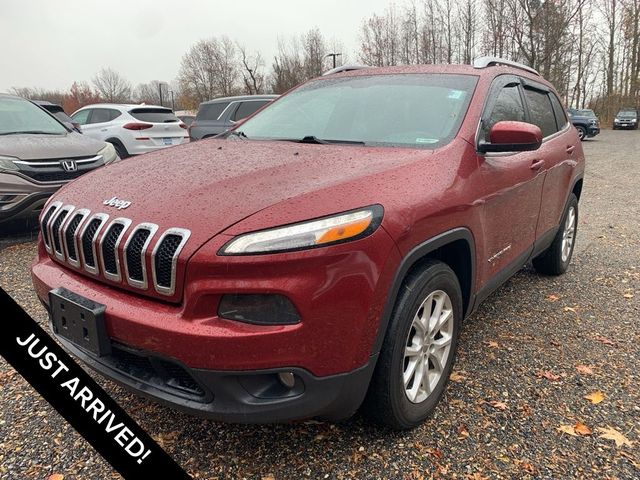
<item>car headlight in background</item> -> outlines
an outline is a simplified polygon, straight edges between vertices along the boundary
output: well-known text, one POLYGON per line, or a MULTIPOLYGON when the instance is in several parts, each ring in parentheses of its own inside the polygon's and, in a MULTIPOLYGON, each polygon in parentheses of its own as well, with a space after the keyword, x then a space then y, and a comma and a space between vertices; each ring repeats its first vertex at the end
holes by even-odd
POLYGON ((19 170, 18 166, 12 161, 17 160, 17 159, 13 157, 4 156, 0 156, 0 171, 15 171, 19 170))
POLYGON ((240 255, 281 252, 319 247, 362 238, 374 232, 381 223, 383 215, 383 208, 379 205, 372 206, 343 213, 332 216, 281 227, 244 234, 233 239, 220 249, 219 255, 240 255))
POLYGON ((117 153, 114 147, 111 143, 106 142, 105 145, 97 154, 103 156, 104 164, 106 165, 110 164, 118 158, 117 153))

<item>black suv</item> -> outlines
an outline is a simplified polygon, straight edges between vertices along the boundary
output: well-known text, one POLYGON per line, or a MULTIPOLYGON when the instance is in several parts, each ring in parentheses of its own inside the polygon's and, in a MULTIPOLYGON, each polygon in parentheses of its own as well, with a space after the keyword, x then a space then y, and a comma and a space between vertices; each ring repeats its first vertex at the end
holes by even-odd
POLYGON ((624 108, 619 111, 614 119, 613 126, 613 130, 620 129, 638 129, 638 113, 637 109, 631 108, 624 108))
POLYGON ((580 109, 568 108, 568 112, 570 120, 577 130, 580 140, 584 140, 586 138, 594 137, 600 133, 600 127, 599 120, 593 110, 587 109, 580 109))
POLYGON ((199 140, 205 138, 214 136, 227 131, 238 121, 243 119, 251 115, 268 103, 276 99, 279 95, 249 95, 247 96, 224 97, 201 103, 196 117, 189 128, 189 133, 191 140, 199 140))

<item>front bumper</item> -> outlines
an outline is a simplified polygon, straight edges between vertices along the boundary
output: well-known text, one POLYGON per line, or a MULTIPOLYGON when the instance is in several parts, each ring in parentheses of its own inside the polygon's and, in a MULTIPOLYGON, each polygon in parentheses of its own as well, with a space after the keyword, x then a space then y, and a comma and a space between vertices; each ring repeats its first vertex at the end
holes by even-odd
POLYGON ((598 126, 592 125, 588 127, 587 132, 587 136, 590 137, 594 137, 600 134, 600 127, 598 126))
POLYGON ((63 184, 40 184, 32 182, 20 175, 11 173, 0 173, 0 222, 16 219, 37 217, 40 213, 48 198, 60 188, 63 184))
POLYGON ((365 365, 350 372, 323 377, 318 377, 303 369, 295 367, 248 371, 221 371, 190 368, 173 359, 164 358, 152 353, 130 348, 116 343, 112 347, 112 354, 99 358, 79 348, 62 337, 55 336, 66 349, 102 375, 145 397, 190 414, 227 422, 240 423, 269 423, 316 417, 320 416, 335 421, 350 417, 357 410, 364 398, 376 363, 377 355, 371 357, 365 365), (293 388, 286 388, 277 377, 280 372, 294 373, 295 379, 293 388))
POLYGON ((60 339, 66 347, 95 369, 142 394, 186 411, 222 420, 242 422, 268 422, 320 416, 336 419, 350 416, 364 398, 377 356, 372 351, 388 289, 399 260, 395 245, 384 229, 380 228, 365 239, 320 249, 286 254, 251 257, 225 257, 213 264, 210 260, 220 246, 211 241, 190 258, 182 304, 172 304, 115 288, 61 266, 47 255, 40 241, 38 258, 32 267, 32 278, 38 297, 47 306, 49 290, 61 287, 106 306, 104 315, 106 332, 115 350, 129 360, 93 356, 60 339), (302 317, 300 323, 285 325, 255 325, 217 317, 217 302, 224 293, 277 293, 288 296, 302 317), (177 391, 161 377, 167 368, 146 372, 140 369, 141 363, 152 367, 159 362, 171 363, 170 371, 181 370, 191 392, 177 391), (293 372, 299 382, 300 390, 285 391, 278 387, 277 372, 293 372))

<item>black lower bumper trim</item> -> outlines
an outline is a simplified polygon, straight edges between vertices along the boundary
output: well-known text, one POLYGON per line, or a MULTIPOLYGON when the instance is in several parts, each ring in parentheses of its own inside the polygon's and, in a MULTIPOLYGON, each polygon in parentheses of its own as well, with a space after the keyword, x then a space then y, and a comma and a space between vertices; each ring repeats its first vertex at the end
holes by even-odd
MULTIPOLYGON (((272 423, 316 417, 322 417, 333 421, 347 418, 354 414, 363 401, 376 363, 377 355, 371 356, 366 364, 350 372, 318 378, 304 369, 296 367, 248 371, 219 371, 189 368, 172 359, 163 358, 150 353, 113 343, 113 355, 99 358, 56 335, 57 339, 70 351, 88 365, 106 377, 146 397, 191 414, 227 422, 240 423, 272 423), (160 375, 153 376, 141 364, 147 362, 156 367, 164 363, 165 370, 170 365, 182 372, 181 391, 170 384, 160 375), (293 372, 296 383, 293 388, 286 388, 277 380, 280 372, 293 372), (184 388, 185 380, 191 388, 184 388)), ((180 377, 174 372, 170 372, 172 378, 180 377)))

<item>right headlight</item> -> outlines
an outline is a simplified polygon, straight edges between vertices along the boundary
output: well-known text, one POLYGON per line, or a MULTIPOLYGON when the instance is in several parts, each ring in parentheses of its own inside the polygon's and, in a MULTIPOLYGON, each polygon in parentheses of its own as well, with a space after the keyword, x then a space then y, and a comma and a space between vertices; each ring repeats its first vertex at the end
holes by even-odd
POLYGON ((14 163, 15 162, 13 161, 18 159, 14 157, 4 156, 0 156, 0 171, 15 171, 19 170, 18 166, 14 163))
POLYGON ((104 164, 106 165, 110 164, 118 158, 117 153, 114 147, 111 143, 106 142, 105 145, 97 154, 103 156, 104 164))
POLYGON ((383 208, 379 205, 372 206, 318 219, 280 227, 243 234, 236 237, 223 246, 218 253, 222 255, 239 255, 273 253, 313 248, 355 240, 367 236, 375 231, 381 223, 383 215, 383 208))

